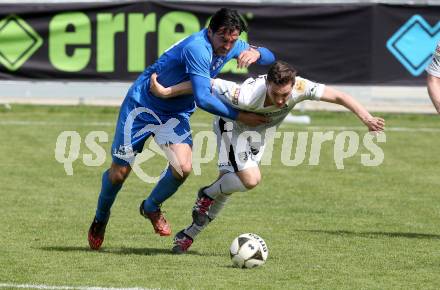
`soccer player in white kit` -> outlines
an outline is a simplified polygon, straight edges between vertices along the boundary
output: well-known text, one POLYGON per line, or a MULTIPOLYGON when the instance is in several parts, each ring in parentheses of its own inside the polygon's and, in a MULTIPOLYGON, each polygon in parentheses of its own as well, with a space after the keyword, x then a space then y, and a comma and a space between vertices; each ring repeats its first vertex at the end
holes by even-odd
MULTIPOLYGON (((253 112, 269 117, 270 121, 266 124, 255 127, 248 127, 244 124, 221 117, 215 117, 214 122, 214 130, 217 136, 217 149, 219 153, 219 159, 218 163, 220 176, 214 183, 199 190, 192 214, 193 224, 176 234, 174 240, 173 253, 185 253, 193 242, 194 238, 215 218, 224 206, 232 193, 247 191, 258 185, 261 179, 259 164, 264 151, 266 130, 280 124, 297 103, 306 100, 322 101, 339 104, 349 109, 367 126, 370 131, 382 131, 384 127, 384 119, 371 116, 367 110, 349 95, 327 86, 296 76, 296 70, 286 63, 278 60, 270 68, 267 75, 248 79, 241 85, 221 79, 212 79, 212 91, 213 95, 241 110, 253 112)), ((174 97, 178 95, 191 92, 190 83, 182 83, 172 87, 164 88, 152 77, 150 90, 157 96, 165 98, 174 97)))
POLYGON ((440 113, 440 42, 439 42, 433 55, 432 61, 426 69, 428 74, 427 81, 428 92, 432 102, 438 113, 440 113))

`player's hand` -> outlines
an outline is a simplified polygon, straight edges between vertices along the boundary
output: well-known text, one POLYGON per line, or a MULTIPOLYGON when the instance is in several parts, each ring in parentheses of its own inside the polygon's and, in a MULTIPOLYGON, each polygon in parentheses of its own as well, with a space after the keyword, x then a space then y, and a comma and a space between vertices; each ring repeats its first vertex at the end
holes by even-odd
POLYGON ((260 57, 261 56, 259 51, 257 49, 250 47, 248 47, 250 48, 242 52, 241 53, 237 59, 237 66, 239 69, 248 67, 252 64, 256 62, 260 57))
POLYGON ((150 92, 152 92, 156 97, 163 98, 169 98, 170 93, 170 89, 168 88, 163 87, 157 80, 157 74, 155 73, 153 73, 150 78, 150 92))
POLYGON ((248 112, 244 112, 240 111, 237 118, 237 121, 241 122, 249 126, 253 127, 265 124, 269 122, 270 122, 270 118, 257 114, 248 112))
POLYGON ((374 132, 380 132, 384 131, 385 123, 384 119, 379 117, 369 117, 364 120, 365 125, 368 127, 369 131, 374 132))

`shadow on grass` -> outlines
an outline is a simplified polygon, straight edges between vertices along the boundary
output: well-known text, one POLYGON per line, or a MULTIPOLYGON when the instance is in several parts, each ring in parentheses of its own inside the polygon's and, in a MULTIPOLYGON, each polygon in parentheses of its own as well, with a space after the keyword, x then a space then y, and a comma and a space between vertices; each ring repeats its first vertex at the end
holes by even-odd
MULTIPOLYGON (((120 248, 108 247, 104 247, 98 251, 91 250, 89 247, 73 246, 50 246, 48 247, 40 247, 39 249, 46 251, 72 252, 84 252, 108 254, 123 255, 151 255, 149 256, 158 255, 176 255, 170 249, 154 248, 126 248, 122 247, 120 248)), ((184 255, 197 255, 204 256, 196 251, 189 251, 184 255)))
POLYGON ((328 230, 293 230, 299 232, 308 232, 312 233, 325 234, 343 236, 349 236, 364 237, 371 238, 384 237, 397 238, 420 239, 425 239, 440 240, 440 235, 431 234, 417 233, 413 233, 391 232, 379 232, 381 231, 376 232, 370 231, 372 232, 358 232, 343 230, 336 230, 332 231, 328 230))

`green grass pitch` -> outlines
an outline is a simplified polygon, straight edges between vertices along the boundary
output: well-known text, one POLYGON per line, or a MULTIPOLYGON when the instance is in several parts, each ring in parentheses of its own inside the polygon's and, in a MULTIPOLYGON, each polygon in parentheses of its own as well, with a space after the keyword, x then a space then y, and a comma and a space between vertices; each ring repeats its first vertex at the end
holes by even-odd
MULTIPOLYGON (((110 163, 110 150, 118 108, 22 106, 13 105, 12 110, 0 109, 0 283, 18 284, 105 287, 133 287, 171 289, 438 289, 440 263, 440 118, 433 115, 403 115, 381 114, 387 121, 386 143, 380 145, 384 153, 384 161, 379 167, 365 167, 360 162, 360 154, 365 153, 365 147, 344 162, 345 170, 337 170, 333 158, 333 142, 323 143, 319 166, 308 165, 308 150, 305 163, 291 168, 283 165, 280 160, 281 140, 275 143, 274 159, 271 166, 262 166, 263 180, 257 188, 247 193, 237 193, 219 217, 198 237, 187 255, 174 256, 170 251, 173 237, 160 237, 154 234, 151 225, 138 214, 138 206, 154 185, 144 183, 134 174, 130 176, 115 202, 102 251, 96 252, 88 250, 87 231, 94 214, 102 173, 110 163), (238 234, 252 232, 264 237, 269 249, 269 257, 264 267, 248 270, 232 268, 228 250, 231 242, 238 234), (62 165, 55 160, 55 145, 58 135, 64 130, 76 130, 82 138, 80 157, 73 165, 74 176, 67 176, 62 165), (107 152, 105 165, 87 168, 81 160, 82 154, 91 153, 84 144, 85 136, 91 131, 106 131, 109 136, 108 142, 101 144, 107 152)), ((191 175, 183 186, 163 207, 175 233, 190 222, 190 213, 197 189, 215 179, 217 175, 216 161, 202 165, 202 176, 191 175)), ((363 135, 366 131, 355 117, 348 113, 330 113, 316 112, 311 114, 313 130, 328 131, 348 126, 363 135)), ((158 157, 142 165, 146 172, 157 175, 165 166, 164 158, 158 157)), ((210 124, 211 116, 199 110, 192 118, 193 123, 210 124)), ((286 125, 280 131, 308 131, 306 125, 286 125)), ((194 133, 210 128, 194 126, 194 133)))

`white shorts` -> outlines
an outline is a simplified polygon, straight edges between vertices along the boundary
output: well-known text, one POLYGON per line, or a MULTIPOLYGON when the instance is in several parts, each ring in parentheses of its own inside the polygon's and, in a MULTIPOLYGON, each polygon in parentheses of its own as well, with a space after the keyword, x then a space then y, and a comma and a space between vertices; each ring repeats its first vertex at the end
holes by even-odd
POLYGON ((257 131, 241 131, 235 122, 227 121, 220 117, 216 116, 213 123, 214 131, 217 137, 217 149, 219 157, 218 162, 219 171, 237 172, 249 168, 258 166, 264 152, 264 134, 257 131))

